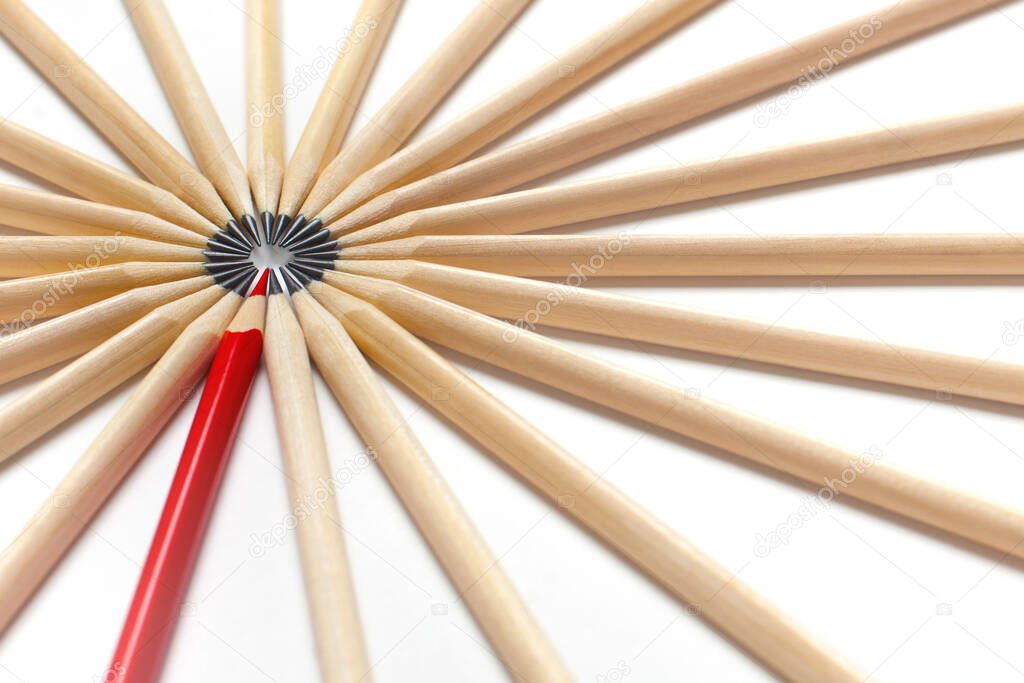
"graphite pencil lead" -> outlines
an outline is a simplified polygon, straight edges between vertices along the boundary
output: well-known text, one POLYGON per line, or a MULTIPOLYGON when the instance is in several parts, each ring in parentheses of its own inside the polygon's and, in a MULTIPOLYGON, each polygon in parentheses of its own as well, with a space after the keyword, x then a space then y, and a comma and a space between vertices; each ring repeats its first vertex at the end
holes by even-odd
POLYGON ((241 254, 234 251, 227 251, 222 248, 217 248, 202 251, 203 256, 209 261, 214 262, 237 261, 241 262, 251 260, 248 253, 241 254))
POLYGON ((253 266, 252 262, 247 260, 237 260, 235 261, 221 261, 211 262, 206 264, 206 269, 213 275, 234 271, 243 267, 253 266))
POLYGON ((286 237, 281 239, 281 246, 289 248, 298 243, 303 242, 312 235, 324 232, 321 220, 319 218, 306 222, 305 219, 300 229, 293 231, 286 237))
POLYGON ((292 271, 288 266, 284 266, 280 271, 284 280, 289 293, 293 294, 305 288, 304 284, 292 271))
POLYGON ((246 231, 248 236, 255 246, 260 246, 262 243, 260 236, 260 231, 257 220, 251 215, 246 214, 241 217, 241 221, 246 231))
POLYGON ((226 224, 226 231, 240 241, 252 247, 256 246, 251 239, 241 227, 236 220, 230 219, 226 224))
POLYGON ((299 215, 293 220, 282 230, 277 234, 277 243, 282 245, 293 238, 293 236, 301 231, 306 223, 306 217, 303 215, 299 215))
POLYGON ((269 211, 264 211, 261 215, 261 220, 264 236, 268 244, 274 244, 272 237, 274 233, 275 218, 274 214, 269 211))
POLYGON ((282 247, 294 252, 295 251, 325 244, 331 241, 331 232, 326 229, 322 229, 317 232, 311 234, 307 233, 303 236, 298 236, 289 243, 283 243, 282 247))
POLYGON ((268 294, 270 297, 284 293, 287 287, 283 284, 279 270, 274 270, 273 275, 269 278, 268 287, 268 294))
POLYGON ((268 242, 271 244, 276 244, 280 238, 292 223, 291 217, 285 214, 281 214, 276 217, 276 219, 270 229, 268 236, 268 242))
POLYGON ((212 249, 218 248, 222 250, 235 252, 248 255, 251 251, 251 247, 246 243, 240 242, 235 238, 225 231, 221 231, 208 240, 208 247, 212 249))
POLYGON ((222 287, 243 297, 258 274, 257 268, 251 266, 247 266, 231 277, 226 277, 218 281, 222 287))
POLYGON ((288 267, 293 271, 301 274, 307 277, 311 281, 318 281, 322 279, 324 271, 325 269, 299 262, 292 262, 288 267))

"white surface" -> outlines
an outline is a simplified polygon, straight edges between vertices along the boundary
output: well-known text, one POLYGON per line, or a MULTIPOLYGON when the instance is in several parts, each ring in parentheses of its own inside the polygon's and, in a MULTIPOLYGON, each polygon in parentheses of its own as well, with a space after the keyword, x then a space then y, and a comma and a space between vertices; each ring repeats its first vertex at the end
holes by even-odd
MULTIPOLYGON (((527 417, 880 681, 1015 681, 1024 676, 1019 630, 1024 584, 1020 566, 857 507, 838 502, 795 530, 788 544, 758 558, 757 538, 783 524, 814 491, 670 436, 456 356, 456 362, 527 417)), ((520 484, 414 400, 397 389, 392 393, 574 673, 583 681, 767 681, 766 672, 520 484)), ((1024 473, 1024 440, 1019 409, 740 363, 730 367, 714 358, 580 335, 553 333, 575 346, 859 450, 880 447, 887 461, 1007 503, 1018 504, 1024 473)), ((316 668, 294 537, 287 535, 256 558, 252 543, 288 515, 267 381, 259 377, 169 662, 166 681, 314 681, 316 668)), ((757 103, 580 169, 565 177, 595 176, 872 128, 1019 101, 1024 43, 1024 5, 1014 4, 838 72, 807 90, 767 127, 756 126, 757 103)), ((356 465, 362 446, 322 384, 321 405, 335 467, 356 470, 339 497, 377 680, 503 681, 503 671, 378 471, 356 465)), ((604 222, 595 229, 693 233, 860 231, 1021 232, 1021 147, 759 195, 604 222)), ((1008 361, 1024 361, 1024 278, 972 281, 764 281, 745 286, 668 281, 604 283, 618 291, 800 326, 1008 361)), ((193 403, 178 416, 0 643, 0 683, 102 680, 191 418, 193 403)), ((516 137, 550 129, 877 7, 881 1, 741 0, 724 4, 517 133, 516 137)), ((124 11, 115 0, 38 0, 30 4, 173 143, 185 147, 124 11)), ((635 3, 538 0, 428 123, 435 127, 574 43, 635 3)), ((171 10, 242 155, 245 120, 241 0, 173 0, 171 10)), ((9 542, 126 395, 121 390, 0 471, 0 545, 9 542)), ((2 44, 0 113, 112 163, 123 163, 11 49, 2 44)), ((473 0, 408 0, 356 122, 375 111, 471 6, 473 0)), ((288 75, 337 41, 358 3, 285 2, 288 75)), ((288 104, 289 144, 295 144, 320 89, 317 81, 288 104)), ((1 390, 5 402, 41 379, 34 377, 1 390)), ((3 182, 32 183, 4 169, 3 182)))

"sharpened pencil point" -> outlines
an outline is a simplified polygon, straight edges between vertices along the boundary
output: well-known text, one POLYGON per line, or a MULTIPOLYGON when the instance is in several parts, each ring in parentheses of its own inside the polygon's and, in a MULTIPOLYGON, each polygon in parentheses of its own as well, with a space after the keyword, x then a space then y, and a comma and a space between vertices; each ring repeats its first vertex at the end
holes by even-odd
POLYGON ((270 270, 265 268, 254 288, 250 294, 250 297, 265 296, 267 295, 268 284, 270 275, 270 270))
POLYGON ((289 225, 277 235, 277 244, 283 246, 294 237, 295 234, 301 232, 306 222, 305 216, 300 215, 291 221, 289 225))
POLYGON ((294 253, 294 252, 312 247, 323 245, 329 242, 331 237, 330 231, 326 229, 322 229, 315 233, 308 234, 287 244, 282 244, 282 247, 294 253))
POLYGON ((261 215, 261 222, 264 236, 268 244, 272 244, 274 243, 272 239, 275 222, 275 216, 270 211, 264 211, 261 215))
POLYGON ((262 244, 260 236, 260 230, 257 222, 255 218, 248 214, 246 214, 241 217, 241 221, 246 231, 248 236, 254 245, 258 247, 262 244))
POLYGON ((242 254, 232 251, 226 251, 219 249, 204 250, 202 253, 208 262, 226 262, 230 261, 249 262, 249 254, 242 254))
POLYGON ((282 239, 280 244, 284 248, 291 248, 297 244, 303 244, 314 237, 322 233, 327 233, 329 239, 329 231, 323 229, 321 219, 317 218, 310 222, 304 222, 298 230, 293 231, 286 237, 282 239))
POLYGON ((268 296, 275 296, 284 293, 286 289, 281 280, 280 270, 275 270, 269 279, 268 286, 268 296))
POLYGON ((251 239, 241 227, 235 219, 227 220, 226 227, 226 231, 238 240, 245 244, 250 248, 256 246, 251 240, 251 239))
POLYGON ((287 265, 281 269, 282 276, 285 282, 285 286, 287 287, 289 294, 293 294, 305 288, 303 282, 298 278, 287 265))
POLYGON ((270 244, 277 244, 280 238, 291 224, 292 218, 285 214, 282 214, 277 217, 272 226, 271 231, 268 235, 268 240, 270 244))

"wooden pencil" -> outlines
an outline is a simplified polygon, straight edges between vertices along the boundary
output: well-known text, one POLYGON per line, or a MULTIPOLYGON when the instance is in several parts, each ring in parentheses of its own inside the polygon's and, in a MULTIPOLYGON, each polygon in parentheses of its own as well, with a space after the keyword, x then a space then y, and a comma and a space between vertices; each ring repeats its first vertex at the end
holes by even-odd
POLYGON ((503 464, 543 494, 554 508, 569 516, 601 540, 787 680, 818 681, 862 681, 864 676, 822 648, 813 638, 726 569, 676 533, 510 409, 418 339, 374 307, 322 283, 314 283, 309 287, 322 304, 343 323, 362 351, 495 456, 503 464))
POLYGON ((222 299, 227 291, 219 285, 213 285, 187 297, 159 307, 0 408, 0 462, 9 458, 159 359, 188 325, 211 306, 222 299))
POLYGON ((36 233, 57 236, 92 236, 120 234, 158 241, 200 248, 206 247, 209 240, 198 233, 185 229, 147 213, 61 195, 46 191, 0 184, 0 224, 36 233))
POLYGON ((268 270, 264 272, 254 290, 241 306, 219 342, 180 461, 173 480, 109 669, 117 672, 119 683, 146 683, 159 679, 207 526, 254 378, 259 368, 262 351, 268 270))
POLYGON ((1024 141, 1024 103, 1012 106, 911 124, 869 132, 668 167, 534 189, 418 210, 341 237, 341 246, 388 240, 420 234, 512 234, 671 206, 675 206, 750 191, 928 159, 1015 142, 1024 141))
POLYGON ((295 291, 293 299, 313 360, 408 511, 503 663, 513 681, 569 681, 573 680, 493 554, 417 438, 337 319, 331 316, 306 290, 295 291))
POLYGON ((848 496, 1017 558, 1024 557, 1024 512, 962 492, 952 487, 916 477, 884 462, 885 453, 853 453, 703 396, 701 391, 688 391, 573 350, 555 341, 395 283, 328 271, 325 282, 372 303, 416 335, 616 411, 810 483, 829 497, 848 496))
POLYGON ((171 192, 158 187, 9 121, 3 119, 0 123, 0 159, 75 194, 93 201, 148 213, 207 237, 215 235, 219 228, 171 192))
POLYGON ((0 325, 4 331, 15 331, 43 319, 59 316, 117 294, 140 287, 207 275, 206 265, 198 263, 151 264, 147 263, 125 263, 89 268, 83 268, 47 275, 0 282, 0 325))
POLYGON ((208 276, 200 276, 182 281, 137 288, 84 307, 55 319, 0 335, 0 385, 10 382, 81 355, 109 339, 123 329, 158 307, 193 294, 212 285, 214 281, 208 276))
POLYGON ((0 236, 0 277, 26 277, 112 263, 138 262, 199 262, 204 260, 202 249, 164 243, 133 237, 113 235, 98 237, 14 237, 0 236))
POLYGON ((443 126, 362 174, 320 211, 302 210, 308 216, 315 215, 327 224, 383 192, 432 174, 454 165, 648 45, 720 0, 647 0, 644 4, 608 25, 569 50, 447 125, 443 126))
POLYGON ((281 195, 280 213, 293 218, 323 169, 342 147, 356 112, 404 0, 363 0, 347 34, 338 44, 338 56, 329 74, 318 100, 286 168, 281 195))
POLYGON ((301 329, 281 284, 275 279, 271 282, 264 353, 273 399, 292 509, 304 511, 297 519, 296 530, 307 598, 316 642, 321 679, 333 683, 354 683, 371 680, 371 667, 368 659, 337 506, 336 494, 314 390, 311 367, 301 329), (308 501, 321 499, 326 502, 311 509, 308 501))
POLYGON ((214 354, 221 335, 243 300, 232 292, 179 330, 172 338, 166 353, 157 354, 158 362, 59 484, 53 490, 18 536, 0 555, 0 633, 6 628, 102 506, 202 378, 214 354))
POLYGON ((217 225, 223 225, 230 215, 211 183, 118 94, 77 54, 19 0, 1 0, 0 5, 0 32, 91 124, 152 183, 172 193, 217 225))
MULTIPOLYGON (((366 227, 413 210, 494 195, 716 112, 787 84, 803 89, 844 67, 900 42, 911 39, 979 12, 1006 4, 1005 0, 902 0, 882 10, 861 16, 757 55, 620 106, 464 162, 456 166, 385 193, 339 219, 333 226, 339 234, 366 227), (850 37, 861 31, 871 33, 850 50, 850 37)), ((776 114, 771 100, 755 114, 754 125, 765 128, 776 114)))
POLYGON ((509 320, 528 330, 549 326, 728 357, 929 390, 946 395, 968 396, 1020 405, 1024 404, 1024 365, 956 355, 869 340, 821 333, 582 288, 583 276, 561 284, 411 261, 346 261, 338 265, 343 272, 388 279, 485 314, 509 320))
POLYGON ((146 52, 200 168, 217 190, 235 218, 241 220, 249 216, 254 220, 256 215, 246 172, 201 79, 177 30, 162 0, 123 0, 146 52))
POLYGON ((316 181, 302 207, 302 214, 313 216, 361 174, 387 158, 403 145, 529 4, 533 0, 486 0, 479 3, 403 85, 326 166, 316 181))
POLYGON ((247 80, 247 164, 249 181, 256 207, 260 211, 266 232, 272 220, 272 215, 277 212, 285 166, 284 135, 284 113, 281 5, 280 0, 247 0, 246 10, 247 80))
POLYGON ((654 276, 711 277, 795 276, 816 277, 871 276, 963 276, 1024 275, 1024 238, 1005 233, 956 234, 737 235, 642 235, 624 233, 610 236, 543 235, 473 236, 422 236, 343 249, 340 264, 367 259, 411 259, 512 275, 538 277, 621 277, 654 276))

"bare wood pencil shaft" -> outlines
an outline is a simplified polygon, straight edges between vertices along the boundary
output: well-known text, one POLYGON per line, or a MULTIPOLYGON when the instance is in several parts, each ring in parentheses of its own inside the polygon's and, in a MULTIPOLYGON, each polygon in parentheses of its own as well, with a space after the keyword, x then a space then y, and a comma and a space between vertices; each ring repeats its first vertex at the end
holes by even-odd
POLYGON ((243 166, 181 38, 162 0, 123 0, 161 84, 200 167, 235 216, 255 215, 247 177, 243 166))
POLYGON ((257 209, 262 212, 276 213, 278 206, 285 168, 284 135, 284 110, 281 37, 281 0, 247 0, 246 24, 247 64, 247 156, 249 181, 257 209))
POLYGON ((154 264, 144 263, 128 263, 88 268, 82 268, 49 275, 0 282, 0 331, 11 333, 42 319, 62 315, 106 298, 135 288, 206 275, 204 264, 196 263, 154 264))
POLYGON ((512 234, 692 202, 754 190, 927 159, 1024 140, 1024 104, 1008 107, 741 155, 506 194, 411 212, 343 237, 342 245, 390 240, 412 235, 435 234, 512 234))
POLYGON ((232 292, 188 325, 159 361, 110 422, 44 502, 22 532, 0 556, 0 628, 2 632, 117 487, 201 379, 213 357, 220 337, 243 299, 232 292))
POLYGON ((677 534, 487 392, 434 351, 374 307, 321 283, 314 283, 310 288, 329 311, 338 317, 361 348, 370 357, 497 457, 500 461, 541 492, 558 509, 569 515, 671 592, 788 680, 829 681, 861 681, 862 676, 821 648, 814 639, 720 565, 677 534))
POLYGON ((198 233, 180 227, 147 213, 65 196, 40 190, 0 184, 0 224, 42 234, 59 236, 126 235, 175 244, 204 248, 208 240, 198 233))
POLYGON ((308 508, 308 501, 327 497, 326 503, 299 520, 296 527, 309 608, 311 613, 322 679, 328 683, 351 683, 370 681, 371 675, 335 497, 335 488, 324 482, 332 482, 332 473, 315 396, 310 364, 301 329, 284 293, 269 296, 265 356, 273 397, 290 498, 296 507, 308 508))
POLYGON ((217 232, 217 227, 181 200, 169 192, 6 120, 0 122, 0 159, 87 199, 103 203, 148 213, 206 236, 211 236, 217 232))
POLYGON ((696 394, 572 350, 555 341, 391 282, 329 272, 325 281, 373 303, 417 335, 556 388, 798 478, 835 495, 846 495, 1016 557, 1024 557, 1024 513, 912 475, 881 461, 885 453, 853 453, 696 394))
POLYGON ((208 180, 101 78, 66 44, 19 0, 1 0, 0 5, 0 31, 38 70, 58 90, 151 182, 179 197, 216 224, 221 226, 231 216, 208 180))
MULTIPOLYGON (((387 192, 339 219, 332 227, 340 234, 363 228, 410 211, 496 194, 709 114, 791 82, 804 87, 839 68, 893 45, 970 15, 1006 4, 1003 0, 902 0, 886 9, 862 16, 745 60, 583 120, 465 162, 457 166, 387 192)), ((758 115, 766 118, 757 125, 770 123, 771 109, 758 115)))
POLYGON ((333 317, 306 291, 293 294, 293 300, 315 362, 351 421, 376 457, 375 461, 381 468, 494 647, 513 679, 519 681, 568 681, 572 679, 485 542, 433 463, 338 320, 333 317))
POLYGON ((223 297, 226 291, 217 284, 158 308, 91 351, 52 375, 0 409, 0 461, 7 459, 157 360, 194 319, 223 297))
POLYGON ((334 65, 296 148, 287 166, 281 198, 280 213, 294 217, 321 172, 342 147, 354 116, 404 0, 363 0, 334 65))
POLYGON ((210 277, 203 276, 181 281, 135 289, 82 308, 66 315, 7 335, 0 335, 0 384, 6 383, 81 355, 104 342, 129 325, 158 307, 197 292, 214 284, 210 277))
POLYGON ((362 173, 384 160, 401 147, 477 62, 532 0, 486 0, 479 3, 421 66, 324 169, 302 207, 305 215, 315 215, 362 173))
POLYGON ((161 262, 172 262, 203 261, 204 257, 201 249, 130 237, 113 235, 104 237, 0 237, 0 277, 24 277, 59 272, 80 267, 87 267, 87 264, 122 263, 136 261, 161 262))
POLYGON ((327 224, 383 192, 447 168, 464 159, 539 112, 696 15, 718 0, 647 0, 643 5, 609 25, 509 88, 492 97, 479 106, 364 173, 321 211, 306 214, 317 215, 327 224), (567 73, 566 64, 572 65, 567 73))
POLYGON ((1003 233, 981 234, 903 234, 682 236, 640 235, 625 233, 613 236, 535 235, 489 236, 426 236, 364 245, 343 250, 342 264, 365 259, 413 259, 453 266, 521 276, 547 277, 718 276, 930 276, 1024 275, 1024 238, 1003 233))
POLYGON ((558 284, 412 261, 342 262, 343 272, 389 279, 485 314, 513 321, 517 325, 533 331, 539 324, 729 357, 779 365, 1004 402, 1024 405, 1024 365, 998 362, 787 327, 592 290, 579 286, 587 280, 582 275, 558 284))

